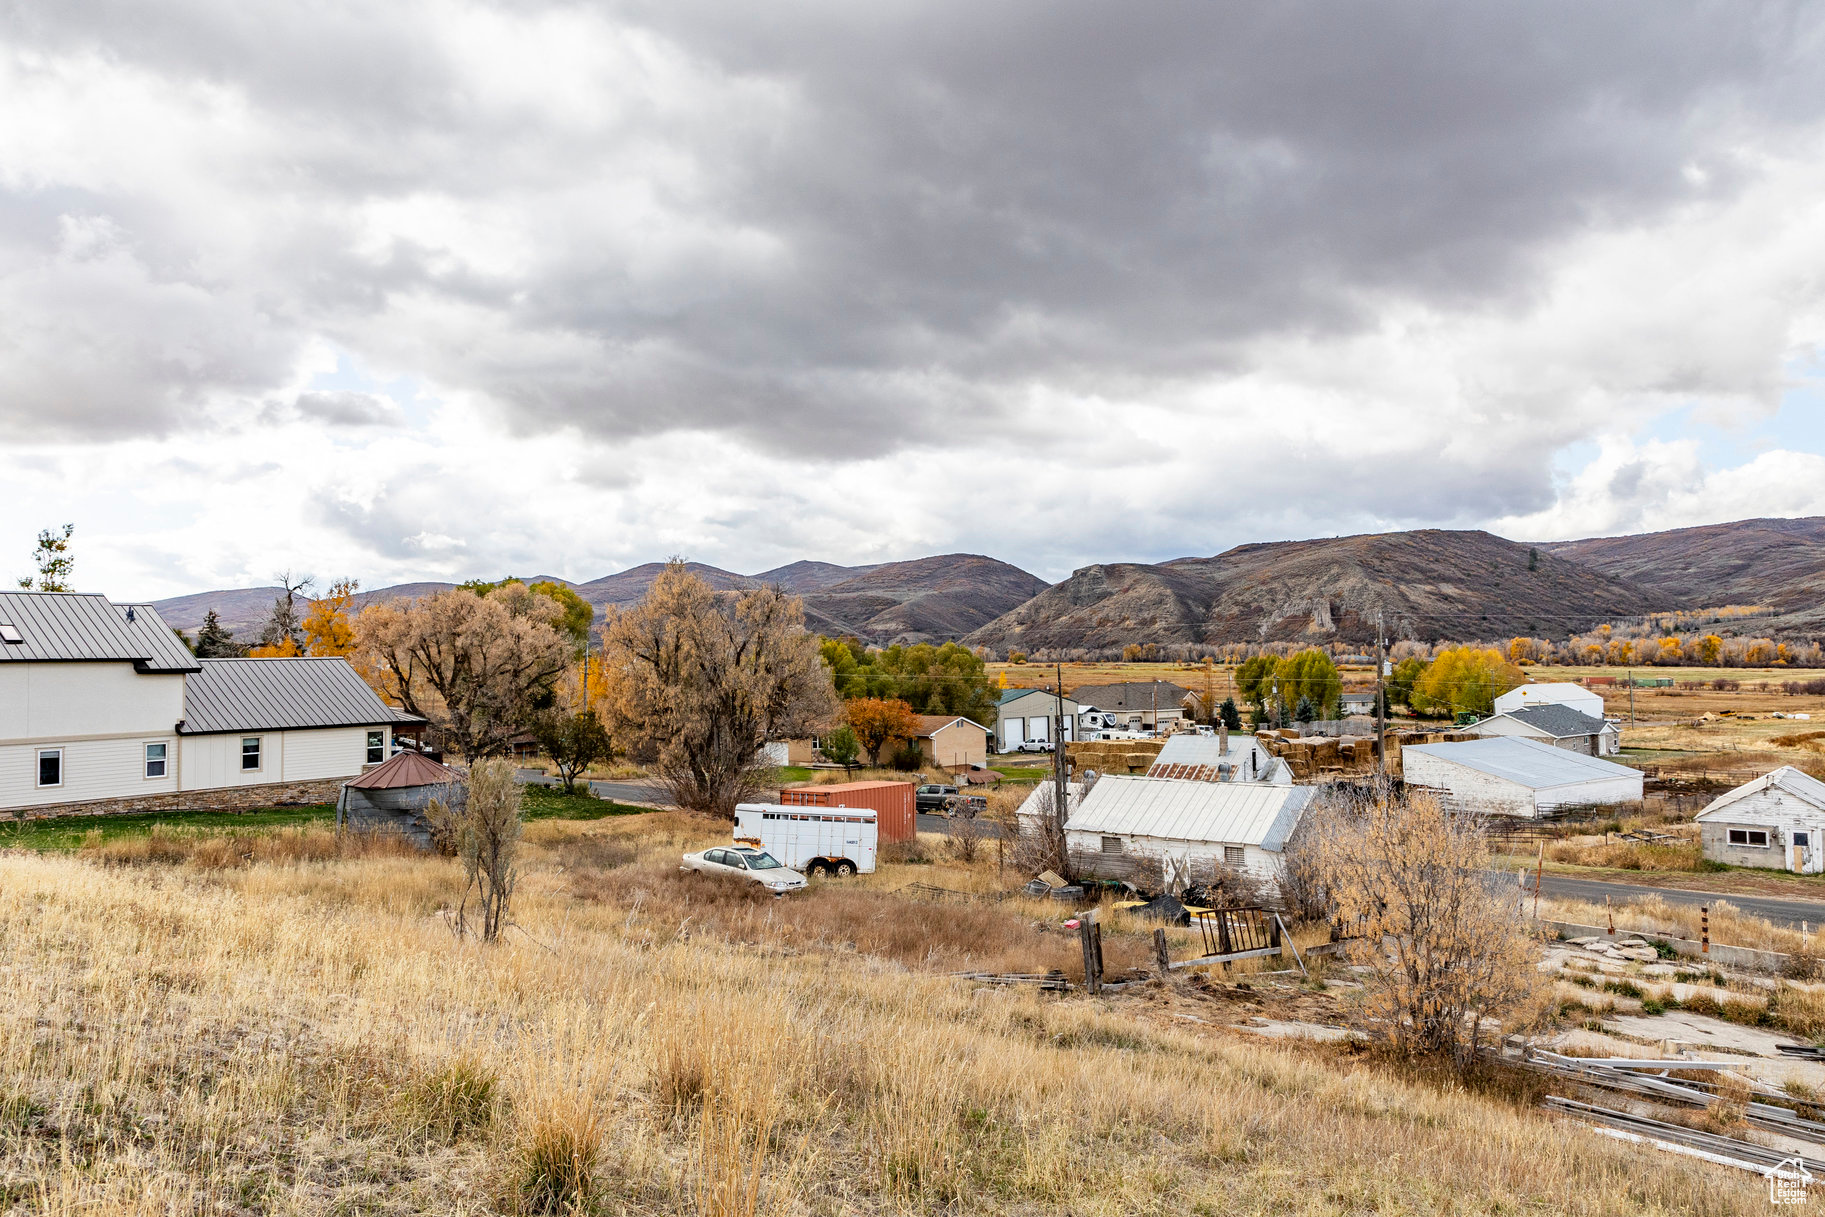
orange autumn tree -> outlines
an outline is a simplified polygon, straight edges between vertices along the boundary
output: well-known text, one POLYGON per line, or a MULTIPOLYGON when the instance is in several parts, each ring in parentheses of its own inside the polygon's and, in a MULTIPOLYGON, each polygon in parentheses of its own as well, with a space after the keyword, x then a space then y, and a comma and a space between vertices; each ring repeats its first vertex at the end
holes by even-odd
POLYGON ((335 581, 326 595, 313 602, 302 624, 302 630, 305 637, 305 653, 312 656, 348 656, 355 650, 356 642, 353 620, 353 599, 360 586, 355 579, 345 577, 335 581))
POLYGON ((844 714, 848 724, 876 767, 880 766, 882 750, 893 740, 908 740, 916 737, 921 725, 910 705, 900 699, 856 698, 844 703, 844 714))

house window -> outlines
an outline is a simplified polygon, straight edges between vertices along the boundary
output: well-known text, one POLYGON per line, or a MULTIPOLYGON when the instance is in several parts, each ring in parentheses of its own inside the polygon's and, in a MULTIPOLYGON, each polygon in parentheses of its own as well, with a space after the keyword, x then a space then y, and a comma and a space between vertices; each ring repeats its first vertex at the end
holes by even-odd
POLYGON ((1765 830, 1745 829, 1728 829, 1728 844, 1754 847, 1766 847, 1768 843, 1768 834, 1765 830))
POLYGON ((385 731, 376 730, 367 732, 366 739, 366 764, 379 764, 385 760, 385 731))
POLYGON ((1124 852, 1124 841, 1120 836, 1101 836, 1101 852, 1107 854, 1120 854, 1124 852))
POLYGON ((259 770, 261 766, 261 737, 250 737, 242 739, 241 752, 241 770, 246 771, 259 770))
POLYGON ((1809 847, 1809 832, 1794 832, 1792 836, 1792 842, 1795 846, 1804 847, 1809 847))
POLYGON ((63 749, 47 749, 37 752, 37 787, 57 787, 63 785, 63 773, 62 769, 63 749))
POLYGON ((167 743, 149 743, 144 746, 144 777, 149 779, 162 778, 167 775, 167 743))
POLYGON ((1224 862, 1226 866, 1239 867, 1244 864, 1245 851, 1243 846, 1227 845, 1224 848, 1224 862))

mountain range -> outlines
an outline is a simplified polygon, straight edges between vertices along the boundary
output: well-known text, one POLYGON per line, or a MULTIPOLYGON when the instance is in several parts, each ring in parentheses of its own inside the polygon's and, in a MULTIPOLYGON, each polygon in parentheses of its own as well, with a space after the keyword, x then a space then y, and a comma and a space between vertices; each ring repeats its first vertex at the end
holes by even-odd
MULTIPOLYGON (((854 568, 809 559, 748 576, 693 562, 689 568, 720 590, 776 585, 803 597, 809 627, 827 635, 853 635, 873 643, 958 640, 1000 651, 1083 650, 1108 653, 1135 642, 1168 646, 1265 641, 1370 643, 1380 617, 1390 639, 1492 639, 1521 634, 1560 638, 1608 621, 1674 611, 1754 604, 1766 610, 1738 625, 1770 636, 1825 635, 1825 518, 1750 520, 1639 535, 1529 544, 1478 531, 1431 529, 1238 546, 1211 557, 1086 566, 1056 585, 983 554, 951 554, 854 568)), ((246 588, 176 597, 154 605, 172 626, 194 631, 210 607, 242 640, 257 635, 280 588, 246 588)), ((637 602, 664 565, 649 563, 570 587, 599 608, 637 602)), ((360 602, 422 596, 454 585, 414 582, 360 593, 360 602)))

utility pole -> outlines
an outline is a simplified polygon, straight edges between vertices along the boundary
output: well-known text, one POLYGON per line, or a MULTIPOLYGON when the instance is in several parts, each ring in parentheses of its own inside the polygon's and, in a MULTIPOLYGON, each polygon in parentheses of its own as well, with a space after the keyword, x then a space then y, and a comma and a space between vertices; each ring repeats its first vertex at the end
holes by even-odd
POLYGON ((1632 669, 1629 669, 1626 676, 1629 686, 1629 720, 1631 725, 1635 725, 1635 684, 1633 680, 1632 669))
POLYGON ((1061 841, 1063 836, 1063 828, 1068 816, 1068 790, 1067 757, 1065 744, 1062 681, 1062 663, 1055 663, 1055 677, 1054 784, 1055 812, 1061 841))
POLYGON ((1377 633, 1375 658, 1376 668, 1375 732, 1376 738, 1375 748, 1376 770, 1378 778, 1386 775, 1385 752, 1385 655, 1385 645, 1383 612, 1377 609, 1377 633))

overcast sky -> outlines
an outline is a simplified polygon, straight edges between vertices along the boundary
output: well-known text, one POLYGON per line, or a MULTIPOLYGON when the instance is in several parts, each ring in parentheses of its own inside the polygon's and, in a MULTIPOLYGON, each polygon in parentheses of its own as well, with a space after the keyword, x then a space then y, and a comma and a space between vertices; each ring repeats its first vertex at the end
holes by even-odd
POLYGON ((748 573, 803 557, 857 564, 957 550, 990 553, 1053 580, 1091 562, 1212 554, 1238 542, 1422 526, 1484 527, 1521 540, 1608 534, 1763 515, 1825 514, 1825 8, 1742 4, 897 3, 273 3, 266 0, 14 0, 0 18, 0 576, 24 575, 37 529, 75 522, 78 586, 127 598, 264 583, 281 567, 387 582, 535 571, 585 579, 674 553, 748 573))

